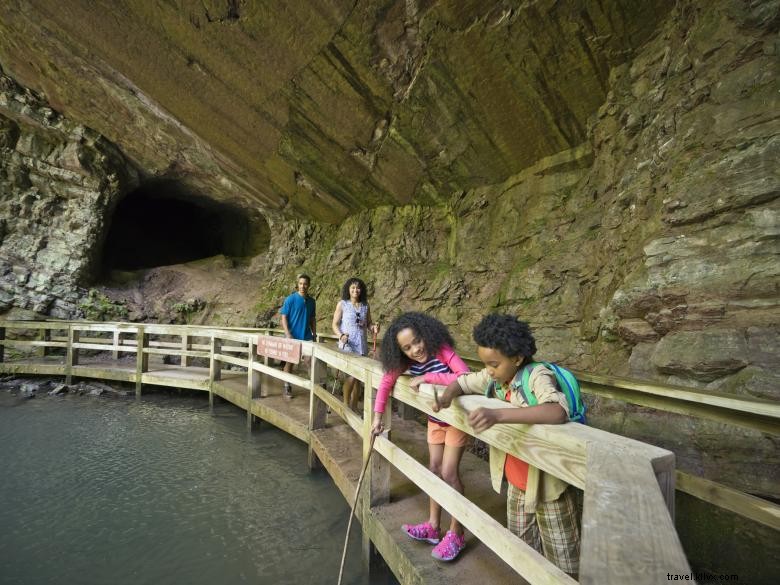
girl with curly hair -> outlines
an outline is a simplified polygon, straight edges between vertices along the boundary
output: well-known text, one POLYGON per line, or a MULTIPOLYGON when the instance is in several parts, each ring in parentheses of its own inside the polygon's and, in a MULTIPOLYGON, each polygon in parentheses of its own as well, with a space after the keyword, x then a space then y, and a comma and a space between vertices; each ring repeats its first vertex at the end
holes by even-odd
MULTIPOLYGON (((453 350, 454 342, 446 326, 434 318, 419 312, 408 312, 402 314, 391 323, 385 335, 381 350, 381 360, 385 373, 378 388, 374 407, 373 432, 377 434, 383 431, 382 417, 388 397, 400 375, 408 371, 413 377, 410 384, 414 390, 422 383, 446 385, 456 380, 458 375, 469 371, 468 367, 453 350)), ((427 439, 429 450, 429 469, 459 492, 463 494, 463 486, 459 474, 459 465, 466 443, 468 435, 462 431, 432 417, 428 417, 427 439)), ((430 498, 428 520, 418 524, 404 524, 401 529, 411 538, 437 545, 433 548, 432 557, 448 562, 455 559, 465 546, 463 527, 455 518, 451 518, 450 529, 440 539, 440 528, 441 506, 430 498)))

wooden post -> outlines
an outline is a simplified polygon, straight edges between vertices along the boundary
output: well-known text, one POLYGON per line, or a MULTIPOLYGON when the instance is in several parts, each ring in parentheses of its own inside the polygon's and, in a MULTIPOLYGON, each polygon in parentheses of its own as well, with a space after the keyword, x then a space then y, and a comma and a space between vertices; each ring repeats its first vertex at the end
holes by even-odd
POLYGON ((144 351, 148 346, 148 337, 143 326, 138 326, 137 330, 136 357, 136 398, 140 400, 141 394, 143 373, 148 372, 148 354, 144 351))
MULTIPOLYGON (((260 397, 263 398, 268 396, 268 387, 269 377, 267 374, 263 373, 260 379, 260 397)), ((264 365, 269 366, 269 358, 267 355, 263 357, 263 361, 264 365)))
POLYGON ((253 418, 252 409, 254 399, 260 396, 260 375, 252 368, 255 362, 256 348, 256 343, 250 339, 248 342, 247 389, 247 428, 251 429, 253 418))
POLYGON ((113 360, 118 360, 120 356, 119 355, 119 349, 121 345, 121 333, 118 329, 113 332, 113 343, 114 349, 112 353, 113 360))
POLYGON ((659 488, 664 499, 672 522, 675 520, 675 496, 676 492, 675 488, 676 482, 675 483, 676 475, 674 467, 670 470, 656 472, 656 479, 659 485, 659 488))
MULTIPOLYGON (((371 507, 384 504, 390 502, 390 479, 391 465, 378 453, 370 454, 369 448, 371 444, 371 432, 373 416, 374 389, 372 383, 373 378, 371 372, 366 370, 363 381, 364 385, 363 440, 363 463, 370 456, 370 464, 367 470, 367 491, 360 500, 360 517, 364 519, 369 517, 371 507)), ((361 554, 361 560, 366 575, 370 575, 373 545, 365 528, 367 522, 360 522, 363 528, 361 554)), ((385 430, 382 434, 385 438, 390 438, 390 426, 392 407, 392 398, 388 398, 383 418, 385 430)))
MULTIPOLYGON (((362 516, 366 518, 370 507, 384 504, 389 502, 390 488, 390 479, 391 465, 380 455, 376 452, 371 458, 371 463, 368 469, 368 497, 362 499, 362 516)), ((372 384, 372 375, 370 371, 366 371, 364 379, 365 390, 364 395, 363 457, 363 463, 368 459, 372 425, 374 390, 372 384)), ((392 398, 388 398, 385 411, 383 416, 384 428, 383 436, 390 439, 391 424, 392 398)))
MULTIPOLYGON (((6 328, 4 327, 0 327, 0 342, 4 342, 4 341, 6 337, 6 328)), ((0 343, 0 362, 1 364, 4 360, 4 351, 5 347, 4 343, 0 343)))
MULTIPOLYGON (((181 351, 191 351, 191 337, 186 333, 181 334, 181 351)), ((180 359, 180 367, 188 367, 190 364, 190 357, 186 355, 182 355, 180 359)))
POLYGON ((72 370, 73 366, 78 365, 78 349, 74 348, 73 344, 79 342, 79 332, 70 327, 68 329, 68 340, 66 358, 66 365, 65 369, 66 375, 66 384, 72 384, 72 370))
MULTIPOLYGON (((39 335, 39 340, 45 343, 51 341, 51 330, 47 329, 41 329, 39 335)), ((50 353, 50 347, 43 345, 41 354, 45 359, 50 353)))
POLYGON ((630 582, 639 585, 668 582, 668 574, 688 575, 691 570, 657 481, 651 461, 629 450, 594 442, 587 445, 587 465, 582 523, 582 541, 579 580, 582 585, 607 585, 630 582), (653 519, 650 525, 645 521, 649 518, 653 519), (648 527, 638 531, 637 526, 648 527))
POLYGON ((371 564, 374 548, 369 534, 365 528, 362 528, 366 523, 361 520, 362 535, 361 552, 361 561, 365 575, 369 576, 369 584, 370 582, 371 569, 372 562, 371 564))
POLYGON ((71 342, 70 346, 71 352, 71 357, 70 362, 71 366, 75 366, 79 364, 79 349, 72 347, 74 343, 75 344, 79 343, 80 335, 80 331, 71 329, 70 332, 71 336, 70 338, 71 342))
POLYGON ((221 363, 214 357, 221 352, 222 342, 217 336, 211 336, 210 359, 209 390, 209 405, 210 409, 213 409, 214 399, 214 382, 221 380, 221 363))
MULTIPOLYGON (((326 404, 316 396, 314 389, 325 378, 327 371, 327 367, 325 363, 316 358, 316 348, 311 357, 310 378, 310 394, 309 427, 309 432, 326 427, 327 411, 326 404)), ((310 434, 308 449, 308 460, 309 468, 314 469, 322 467, 321 463, 314 452, 312 445, 312 439, 310 434)))

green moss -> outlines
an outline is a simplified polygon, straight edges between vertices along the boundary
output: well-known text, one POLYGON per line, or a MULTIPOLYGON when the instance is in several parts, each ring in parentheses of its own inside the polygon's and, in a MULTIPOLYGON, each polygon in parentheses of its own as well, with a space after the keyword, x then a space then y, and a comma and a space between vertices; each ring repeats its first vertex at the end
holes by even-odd
POLYGON ((96 289, 90 289, 87 296, 78 306, 86 319, 96 321, 107 321, 128 319, 128 310, 123 301, 114 301, 96 289))
POLYGON ((725 574, 738 576, 738 582, 758 585, 775 583, 777 575, 777 559, 780 554, 780 542, 776 537, 776 532, 770 528, 743 518, 678 491, 676 497, 676 528, 692 569, 696 572, 706 572, 713 575, 725 574))
POLYGON ((174 303, 171 308, 174 312, 178 314, 178 319, 185 323, 189 323, 191 316, 202 311, 206 307, 206 303, 203 299, 197 298, 193 298, 180 302, 174 303))

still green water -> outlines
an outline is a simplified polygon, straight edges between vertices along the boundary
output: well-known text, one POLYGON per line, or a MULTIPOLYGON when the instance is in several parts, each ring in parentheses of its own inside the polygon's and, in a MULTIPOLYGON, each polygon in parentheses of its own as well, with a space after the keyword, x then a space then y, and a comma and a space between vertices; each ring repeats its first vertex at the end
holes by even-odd
MULTIPOLYGON (((69 397, 61 398, 39 397, 21 402, 0 390, 0 542, 0 585, 104 585, 336 583, 349 507, 325 472, 309 473, 304 444, 265 424, 248 435, 244 412, 229 405, 218 406, 210 415, 207 402, 199 397, 183 398, 170 394, 151 394, 138 403, 132 399, 69 397)), ((344 583, 362 583, 366 577, 361 573, 359 524, 354 524, 344 583)))

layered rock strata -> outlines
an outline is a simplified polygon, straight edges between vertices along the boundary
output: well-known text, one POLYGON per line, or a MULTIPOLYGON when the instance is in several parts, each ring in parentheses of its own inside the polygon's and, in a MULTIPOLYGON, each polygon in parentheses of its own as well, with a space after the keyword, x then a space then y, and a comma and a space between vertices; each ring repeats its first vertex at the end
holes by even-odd
POLYGON ((114 146, 97 133, 60 115, 40 96, 20 86, 0 70, 0 313, 15 308, 66 319, 78 314, 78 300, 84 293, 82 286, 94 278, 101 248, 112 210, 121 195, 138 183, 137 173, 114 146))

